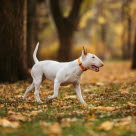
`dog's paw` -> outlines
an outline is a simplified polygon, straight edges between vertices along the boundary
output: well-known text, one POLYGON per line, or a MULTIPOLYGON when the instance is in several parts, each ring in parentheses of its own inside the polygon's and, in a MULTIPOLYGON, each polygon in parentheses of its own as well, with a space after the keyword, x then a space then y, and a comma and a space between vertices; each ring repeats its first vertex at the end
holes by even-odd
POLYGON ((22 96, 21 99, 25 100, 26 98, 26 96, 22 96))
POLYGON ((80 107, 84 109, 84 108, 88 108, 89 105, 87 103, 83 103, 83 105, 82 103, 80 107))
POLYGON ((41 104, 45 103, 44 102, 40 100, 38 101, 36 102, 40 104, 41 104))
POLYGON ((49 98, 51 97, 47 97, 46 99, 46 103, 47 103, 52 101, 53 100, 49 98))

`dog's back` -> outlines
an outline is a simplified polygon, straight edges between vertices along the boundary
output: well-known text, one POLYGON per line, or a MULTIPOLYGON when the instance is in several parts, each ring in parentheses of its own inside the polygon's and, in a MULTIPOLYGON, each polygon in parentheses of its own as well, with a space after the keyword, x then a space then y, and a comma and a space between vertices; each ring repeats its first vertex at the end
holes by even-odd
POLYGON ((68 64, 70 62, 62 62, 64 63, 60 62, 48 60, 44 60, 46 61, 40 61, 34 65, 31 72, 32 76, 44 74, 44 75, 46 78, 47 79, 52 80, 50 81, 54 81, 55 77, 56 77, 56 73, 62 68, 68 64))

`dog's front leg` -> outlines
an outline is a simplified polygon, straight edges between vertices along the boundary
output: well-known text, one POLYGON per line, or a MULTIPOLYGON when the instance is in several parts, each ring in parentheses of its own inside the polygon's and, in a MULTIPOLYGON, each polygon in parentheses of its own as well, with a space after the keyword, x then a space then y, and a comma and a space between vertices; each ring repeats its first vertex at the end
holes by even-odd
POLYGON ((77 96, 79 100, 83 105, 87 105, 87 104, 84 100, 82 96, 80 85, 78 82, 76 85, 75 83, 75 88, 77 96))
POLYGON ((58 93, 60 85, 61 84, 57 81, 55 81, 54 84, 54 91, 53 95, 46 98, 46 102, 47 102, 53 99, 58 97, 58 93))

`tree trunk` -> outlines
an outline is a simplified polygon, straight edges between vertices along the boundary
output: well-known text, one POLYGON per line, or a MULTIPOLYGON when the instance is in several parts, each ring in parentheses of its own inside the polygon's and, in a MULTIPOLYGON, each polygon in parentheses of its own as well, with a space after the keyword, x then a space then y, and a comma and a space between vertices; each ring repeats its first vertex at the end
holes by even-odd
POLYGON ((136 30, 135 32, 135 36, 134 47, 132 57, 132 64, 131 68, 134 69, 136 69, 136 30))
POLYGON ((28 74, 27 73, 26 54, 26 10, 27 0, 15 0, 14 2, 10 0, 1 0, 0 9, 0 22, 1 26, 0 33, 0 42, 1 46, 0 53, 0 82, 14 82, 18 80, 21 80, 26 78, 28 74))
POLYGON ((29 68, 30 68, 32 67, 34 63, 33 58, 33 54, 34 48, 37 42, 38 42, 37 38, 37 34, 36 29, 37 31, 36 26, 36 0, 28 0, 27 3, 27 10, 28 8, 27 17, 27 63, 29 68))
POLYGON ((73 34, 72 30, 69 29, 67 28, 69 27, 65 28, 64 29, 64 30, 68 29, 67 31, 59 32, 58 33, 59 37, 58 35, 60 43, 60 44, 58 52, 58 58, 57 59, 62 62, 71 60, 71 50, 72 46, 73 34))
POLYGON ((50 8, 50 9, 57 31, 60 44, 58 52, 58 60, 61 61, 69 61, 71 57, 71 53, 72 43, 74 33, 77 29, 77 28, 79 21, 79 13, 81 4, 83 0, 73 0, 73 2, 71 10, 68 16, 66 17, 64 17, 62 12, 60 8, 60 1, 58 0, 48 0, 48 1, 50 8))
POLYGON ((124 35, 123 38, 127 38, 125 42, 123 48, 122 46, 123 54, 123 59, 127 60, 131 58, 132 54, 131 52, 132 48, 131 50, 132 47, 131 42, 131 35, 132 37, 131 33, 131 29, 132 21, 130 16, 127 17, 127 22, 126 26, 127 28, 127 32, 125 28, 124 31, 125 31, 123 35, 124 35))

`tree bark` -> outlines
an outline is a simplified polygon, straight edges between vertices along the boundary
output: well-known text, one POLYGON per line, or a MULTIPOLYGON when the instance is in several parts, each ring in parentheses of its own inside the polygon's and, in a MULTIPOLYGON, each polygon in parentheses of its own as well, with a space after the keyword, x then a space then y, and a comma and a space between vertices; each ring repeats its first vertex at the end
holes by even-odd
POLYGON ((60 44, 58 52, 58 60, 61 61, 69 61, 71 57, 71 51, 73 38, 74 32, 75 30, 76 32, 77 28, 79 20, 79 12, 81 4, 83 0, 73 0, 72 8, 68 16, 67 17, 63 17, 63 15, 60 8, 59 1, 60 0, 49 0, 48 2, 49 4, 51 13, 56 27, 60 44))
POLYGON ((28 0, 27 3, 27 10, 28 8, 27 17, 27 63, 29 68, 30 68, 32 67, 34 63, 33 58, 33 54, 34 48, 37 42, 38 42, 37 37, 36 21, 37 23, 36 16, 36 0, 28 0))
POLYGON ((26 8, 27 0, 15 0, 14 2, 10 0, 1 0, 0 9, 0 22, 1 26, 0 33, 0 42, 1 46, 0 53, 0 82, 14 82, 18 80, 26 79, 27 75, 28 75, 27 71, 26 56, 26 8))
POLYGON ((69 61, 71 58, 71 52, 72 46, 73 40, 72 42, 73 38, 73 31, 71 30, 70 29, 69 25, 64 26, 67 28, 63 28, 65 31, 61 31, 58 33, 58 37, 60 42, 60 44, 58 52, 58 60, 61 61, 69 61), (67 32, 66 30, 67 29, 67 32))
POLYGON ((134 69, 136 69, 136 30, 135 32, 135 36, 134 47, 132 57, 132 64, 131 68, 134 69))

